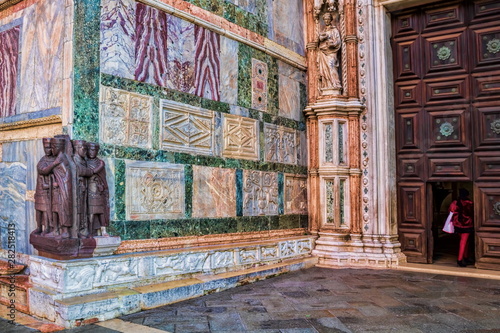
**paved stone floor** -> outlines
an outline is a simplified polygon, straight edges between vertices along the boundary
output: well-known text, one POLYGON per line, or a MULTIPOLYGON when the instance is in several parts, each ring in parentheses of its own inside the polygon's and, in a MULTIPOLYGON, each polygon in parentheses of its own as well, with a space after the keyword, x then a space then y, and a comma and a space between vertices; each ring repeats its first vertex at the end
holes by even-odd
MULTIPOLYGON (((218 293, 130 315, 106 322, 63 331, 68 333, 85 332, 93 333, 130 332, 148 333, 165 331, 178 333, 183 332, 281 332, 285 333, 308 332, 500 332, 500 280, 494 280, 393 270, 345 269, 315 268, 290 273, 218 293)), ((22 326, 12 326, 1 320, 0 332, 37 332, 22 326)))

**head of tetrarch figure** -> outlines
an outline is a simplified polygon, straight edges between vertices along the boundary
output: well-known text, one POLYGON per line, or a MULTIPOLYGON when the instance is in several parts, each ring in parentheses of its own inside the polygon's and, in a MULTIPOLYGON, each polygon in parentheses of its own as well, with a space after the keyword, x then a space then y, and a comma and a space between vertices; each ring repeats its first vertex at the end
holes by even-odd
POLYGON ((468 190, 464 188, 460 188, 459 191, 459 198, 462 199, 467 199, 469 195, 469 191, 468 190))
POLYGON ((66 141, 64 138, 53 138, 49 141, 51 141, 52 153, 55 157, 56 156, 61 152, 63 152, 64 154, 66 141))
POLYGON ((80 157, 85 158, 87 155, 87 146, 86 141, 82 140, 73 140, 72 143, 75 154, 78 154, 80 157))
POLYGON ((329 24, 330 26, 333 21, 333 17, 331 13, 327 12, 324 14, 323 15, 323 19, 325 23, 328 27, 329 24))
POLYGON ((87 142, 88 150, 88 157, 92 159, 96 158, 100 147, 98 143, 90 142, 88 144, 87 142))
POLYGON ((52 153, 51 138, 44 138, 42 139, 43 147, 44 151, 46 156, 50 156, 54 153, 52 153))

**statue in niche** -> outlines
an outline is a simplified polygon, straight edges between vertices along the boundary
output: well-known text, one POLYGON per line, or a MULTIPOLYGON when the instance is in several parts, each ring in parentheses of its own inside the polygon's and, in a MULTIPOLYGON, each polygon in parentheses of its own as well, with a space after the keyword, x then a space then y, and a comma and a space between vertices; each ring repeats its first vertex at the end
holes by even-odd
POLYGON ((329 93, 329 91, 335 92, 335 91, 339 92, 342 87, 339 76, 339 64, 338 53, 341 48, 342 43, 339 30, 337 28, 333 23, 333 17, 330 12, 326 12, 323 16, 325 27, 319 34, 318 39, 318 62, 320 81, 320 88, 325 93, 329 93))
POLYGON ((92 173, 88 180, 88 203, 89 225, 89 231, 91 235, 101 234, 103 236, 108 236, 106 229, 109 224, 109 207, 108 203, 109 195, 109 191, 106 179, 105 163, 100 159, 97 156, 100 146, 96 143, 88 143, 88 155, 87 166, 91 169, 92 173))
POLYGON ((52 153, 51 140, 50 138, 43 138, 42 141, 45 154, 40 160, 37 165, 37 170, 38 174, 37 178, 35 194, 35 204, 37 228, 35 231, 36 234, 42 234, 44 235, 50 232, 50 227, 52 224, 52 200, 51 196, 52 178, 50 175, 52 170, 55 157, 52 153))
POLYGON ((56 137, 51 140, 51 146, 53 155, 56 157, 51 167, 52 186, 51 192, 52 200, 52 214, 53 212, 51 231, 46 235, 51 237, 60 236, 63 238, 70 238, 70 230, 73 225, 73 203, 72 180, 72 171, 68 157, 65 152, 66 150, 66 138, 56 137))

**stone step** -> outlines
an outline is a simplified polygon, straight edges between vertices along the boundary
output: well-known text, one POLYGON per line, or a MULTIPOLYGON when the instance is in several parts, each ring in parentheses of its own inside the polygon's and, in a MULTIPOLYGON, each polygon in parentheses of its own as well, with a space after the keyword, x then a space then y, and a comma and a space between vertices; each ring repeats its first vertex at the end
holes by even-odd
POLYGON ((16 264, 9 261, 10 260, 0 258, 0 276, 7 276, 15 274, 19 274, 26 266, 27 265, 21 264, 16 264))
POLYGON ((128 288, 123 288, 101 293, 55 300, 55 310, 60 318, 66 323, 66 327, 74 327, 111 319, 124 315, 189 299, 243 285, 292 271, 308 268, 317 264, 317 259, 312 257, 300 258, 302 259, 285 260, 276 264, 265 265, 239 271, 210 275, 199 275, 180 280, 128 288))
POLYGON ((28 275, 11 275, 7 276, 0 276, 0 304, 3 304, 7 306, 15 305, 15 310, 20 312, 29 313, 28 291, 31 286, 28 275))

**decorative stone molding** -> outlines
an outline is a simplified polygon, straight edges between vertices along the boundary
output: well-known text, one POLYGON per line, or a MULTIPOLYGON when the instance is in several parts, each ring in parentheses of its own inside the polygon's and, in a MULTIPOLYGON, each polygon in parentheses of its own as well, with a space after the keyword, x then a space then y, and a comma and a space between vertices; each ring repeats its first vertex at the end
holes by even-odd
POLYGON ((0 123, 0 131, 6 131, 38 126, 44 126, 54 124, 58 124, 62 123, 62 119, 60 115, 53 115, 51 116, 27 120, 23 120, 9 123, 0 123))

